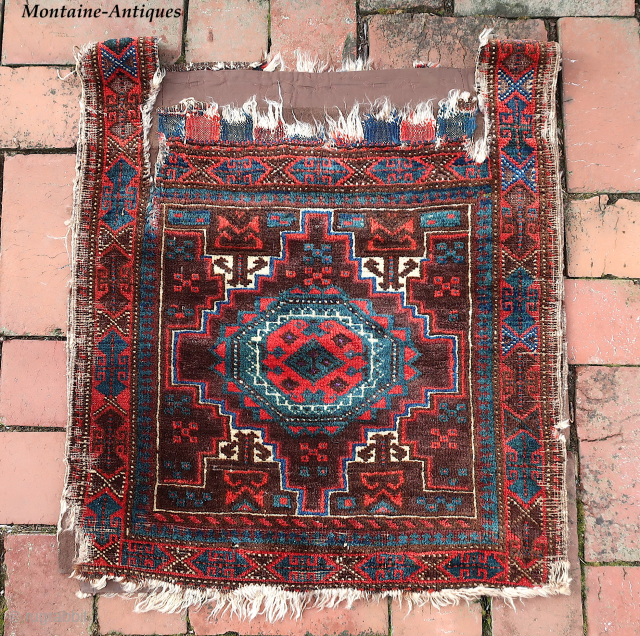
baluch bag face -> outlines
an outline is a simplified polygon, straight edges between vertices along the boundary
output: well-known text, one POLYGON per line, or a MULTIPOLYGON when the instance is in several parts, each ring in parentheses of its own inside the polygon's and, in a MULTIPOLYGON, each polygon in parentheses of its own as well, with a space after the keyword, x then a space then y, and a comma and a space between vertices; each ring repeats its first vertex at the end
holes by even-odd
POLYGON ((101 44, 85 59, 85 90, 96 86, 99 137, 88 145, 84 197, 76 229, 82 253, 92 254, 88 267, 76 260, 77 402, 70 442, 72 463, 67 499, 82 547, 75 573, 82 578, 121 577, 135 585, 157 585, 181 607, 191 588, 198 600, 242 598, 249 586, 286 590, 287 603, 308 602, 318 589, 353 593, 415 593, 441 600, 524 586, 533 594, 566 591, 568 584, 564 539, 564 446, 555 429, 562 417, 559 220, 554 142, 550 135, 557 56, 555 45, 493 41, 481 50, 479 74, 485 133, 475 131, 479 97, 458 91, 442 101, 435 117, 426 105, 400 111, 384 106, 368 114, 329 119, 320 127, 287 120, 279 103, 261 113, 254 100, 235 108, 190 101, 159 111, 159 151, 153 188, 145 179, 144 112, 118 106, 121 101, 144 103, 156 89, 154 48, 148 41, 120 41, 101 44), (82 322, 93 315, 95 329, 82 322))

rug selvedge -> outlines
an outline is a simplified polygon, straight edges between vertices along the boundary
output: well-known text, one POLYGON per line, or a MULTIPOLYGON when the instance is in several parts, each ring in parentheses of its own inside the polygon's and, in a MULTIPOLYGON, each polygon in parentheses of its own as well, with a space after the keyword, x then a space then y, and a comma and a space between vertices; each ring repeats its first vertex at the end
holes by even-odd
POLYGON ((90 48, 80 62, 86 104, 76 201, 72 347, 74 378, 68 450, 69 470, 60 527, 77 535, 76 575, 103 586, 108 578, 122 582, 124 591, 143 591, 143 608, 176 609, 210 599, 251 614, 266 606, 272 616, 313 603, 326 604, 386 592, 416 602, 455 602, 489 593, 509 598, 567 592, 563 422, 560 218, 553 119, 557 45, 492 40, 481 50, 478 70, 481 99, 492 136, 488 158, 478 163, 469 158, 476 110, 458 96, 411 130, 409 113, 362 117, 355 136, 326 135, 290 138, 284 125, 261 126, 249 109, 223 110, 189 103, 160 113, 161 152, 153 192, 147 179, 143 114, 159 81, 155 43, 142 39, 111 41, 90 48))

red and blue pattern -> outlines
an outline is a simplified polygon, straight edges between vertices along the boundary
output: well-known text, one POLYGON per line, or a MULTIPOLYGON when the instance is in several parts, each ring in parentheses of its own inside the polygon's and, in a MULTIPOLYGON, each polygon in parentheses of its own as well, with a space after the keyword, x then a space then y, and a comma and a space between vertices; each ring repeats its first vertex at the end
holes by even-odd
POLYGON ((258 584, 303 591, 320 588, 425 591, 475 587, 544 586, 566 554, 562 530, 563 450, 553 431, 561 415, 558 276, 557 183, 552 147, 542 132, 551 107, 557 50, 554 44, 491 41, 481 52, 480 65, 495 144, 487 159, 478 165, 465 155, 475 127, 475 112, 440 113, 430 134, 407 127, 400 117, 363 119, 364 140, 329 147, 323 139, 295 140, 258 130, 250 119, 206 118, 203 111, 161 113, 159 129, 167 145, 152 192, 145 180, 141 107, 148 98, 158 59, 152 41, 124 39, 97 44, 81 64, 88 102, 78 252, 75 258, 75 355, 74 408, 70 437, 68 502, 86 549, 75 570, 82 576, 168 581, 189 587, 226 589, 258 584))

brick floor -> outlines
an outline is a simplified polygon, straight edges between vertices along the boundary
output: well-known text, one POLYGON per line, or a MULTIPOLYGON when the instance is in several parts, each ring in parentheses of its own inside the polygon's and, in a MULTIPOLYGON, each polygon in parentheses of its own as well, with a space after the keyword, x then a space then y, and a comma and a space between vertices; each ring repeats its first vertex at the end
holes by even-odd
POLYGON ((268 3, 264 0, 191 0, 189 4, 188 31, 189 35, 186 44, 186 62, 209 62, 222 61, 253 62, 261 60, 268 50, 268 3))
POLYGON ((75 75, 68 77, 69 68, 58 69, 50 67, 20 67, 16 68, 0 67, 0 111, 2 115, 0 122, 0 148, 34 149, 49 148, 70 148, 76 144, 78 132, 78 104, 80 96, 80 83, 75 75))
POLYGON ((640 192, 640 112, 637 107, 636 95, 640 92, 640 39, 637 19, 611 19, 563 18, 557 24, 563 55, 563 93, 568 187, 571 192, 640 192))
POLYGON ((66 351, 64 342, 43 341, 9 340, 2 345, 2 367, 0 377, 0 421, 6 426, 35 426, 66 427, 67 411, 66 384, 66 351))
POLYGON ((208 619, 212 609, 207 605, 198 611, 189 611, 190 621, 197 636, 224 634, 228 632, 236 632, 258 636, 326 636, 347 634, 351 636, 367 635, 384 636, 388 635, 388 607, 386 602, 379 603, 367 603, 363 601, 357 601, 351 610, 342 608, 318 610, 306 609, 301 620, 286 620, 270 624, 264 617, 260 616, 251 621, 241 621, 227 613, 215 619, 208 619))
POLYGON ((588 628, 587 636, 638 636, 640 632, 640 567, 604 566, 604 567, 586 567, 586 615, 588 628))
POLYGON ((586 199, 571 201, 565 210, 567 261, 567 269, 569 277, 600 277, 606 275, 636 278, 640 277, 640 243, 637 238, 640 233, 640 202, 622 198, 610 205, 606 204, 609 197, 602 195, 586 199))
MULTIPOLYGON (((456 18, 427 15, 443 8, 442 0, 360 0, 358 6, 369 26, 370 56, 381 67, 407 67, 416 59, 454 66, 474 66, 480 30, 491 25, 498 36, 546 39, 543 17, 560 17, 558 31, 563 49, 563 124, 569 191, 590 194, 586 199, 571 201, 567 209, 567 301, 569 361, 579 365, 640 365, 640 288, 631 280, 640 278, 639 202, 623 197, 609 205, 607 193, 640 192, 640 115, 636 104, 640 85, 640 43, 637 20, 630 17, 575 18, 562 16, 633 16, 633 0, 455 0, 456 18), (592 279, 604 276, 623 277, 619 280, 592 279), (526 18, 511 21, 490 16, 526 18)), ((159 34, 164 62, 175 60, 182 46, 182 19, 116 21, 102 18, 72 22, 22 18, 23 3, 5 0, 0 73, 0 148, 4 149, 0 275, 0 327, 7 333, 44 335, 65 330, 68 262, 63 240, 70 211, 75 158, 67 154, 13 154, 10 149, 55 152, 76 145, 79 90, 78 78, 58 79, 72 70, 51 65, 73 63, 72 45, 115 36, 159 34)), ((584 549, 586 562, 640 562, 638 467, 640 448, 640 366, 578 366, 575 411, 579 442, 584 523, 584 549)), ((271 0, 271 18, 267 0, 189 0, 189 21, 184 39, 186 61, 256 61, 267 48, 270 34, 272 52, 282 50, 291 69, 296 48, 336 63, 355 53, 357 18, 353 0, 271 0)), ((57 574, 54 536, 9 534, 5 539, 6 595, 5 636, 54 636, 87 634, 92 600, 75 598, 77 583, 57 574)), ((482 632, 480 605, 416 609, 409 615, 395 603, 389 618, 387 606, 359 602, 354 610, 307 611, 301 622, 266 623, 262 618, 246 623, 226 616, 210 623, 207 608, 189 615, 196 634, 221 634, 231 629, 245 636, 389 635, 389 619, 395 636, 447 635, 479 636, 482 632)), ((0 432, 0 524, 56 524, 62 487, 64 432, 0 432)), ((66 418, 63 342, 10 340, 3 342, 0 375, 0 418, 9 426, 64 426, 66 418)), ((640 636, 640 566, 586 566, 588 635, 640 636)), ((582 635, 575 535, 575 506, 570 504, 573 595, 525 601, 515 613, 498 601, 493 603, 491 636, 582 635)), ((99 631, 138 635, 184 633, 187 625, 180 615, 132 614, 133 601, 103 598, 98 601, 99 631)), ((145 0, 146 8, 182 7, 182 0, 145 0)), ((97 0, 91 8, 113 6, 105 0, 97 0)))
POLYGON ((525 20, 516 22, 498 18, 484 17, 453 18, 421 14, 374 15, 369 21, 369 52, 371 61, 381 68, 399 68, 411 67, 416 60, 435 63, 443 67, 466 68, 474 68, 479 43, 478 38, 484 28, 492 27, 496 35, 521 39, 547 40, 546 31, 543 20, 525 20))
MULTIPOLYGON (((18 0, 4 0, 4 34, 2 46, 2 64, 74 64, 74 48, 89 42, 124 37, 155 36, 159 39, 162 60, 167 63, 175 61, 180 56, 181 46, 183 1, 179 0, 147 0, 143 3, 115 3, 105 0, 84 4, 84 9, 91 10, 91 18, 60 17, 63 4, 29 2, 31 12, 39 5, 38 16, 25 15, 25 3, 18 0), (132 12, 137 5, 145 13, 145 17, 124 17, 123 11, 130 8, 132 12), (51 12, 58 7, 58 17, 51 17, 51 12), (155 13, 150 21, 148 15, 151 10, 155 13), (169 9, 172 13, 167 17, 169 9), (46 46, 41 45, 46 40, 46 46)), ((77 11, 79 2, 66 6, 65 15, 73 8, 77 11)))
POLYGON ((640 464, 638 460, 640 453, 640 367, 578 367, 576 382, 576 418, 582 461, 582 498, 585 514, 585 559, 592 562, 609 561, 640 561, 640 464))
POLYGON ((106 633, 115 632, 125 635, 154 634, 160 636, 171 635, 186 632, 186 618, 177 613, 164 613, 153 611, 140 613, 134 611, 136 599, 125 599, 117 597, 102 597, 98 598, 98 620, 101 632, 106 633))
POLYGON ((640 287, 632 281, 621 280, 573 279, 565 282, 568 351, 569 364, 640 364, 640 287))
POLYGON ((86 636, 92 619, 92 598, 79 599, 76 595, 78 584, 58 571, 57 554, 57 541, 55 535, 17 534, 7 536, 5 540, 7 576, 5 586, 5 594, 8 610, 4 617, 4 636, 86 636))
POLYGON ((2 235, 0 267, 0 329, 5 333, 47 335, 64 331, 66 327, 69 262, 65 238, 69 228, 65 224, 71 216, 73 179, 75 175, 75 157, 71 155, 17 155, 5 159, 2 220, 2 235))
POLYGON ((399 9, 409 9, 413 8, 428 9, 442 9, 442 0, 360 0, 359 7, 361 12, 369 12, 399 9))
POLYGON ((325 0, 321 3, 311 3, 305 0, 271 0, 271 51, 281 53, 290 69, 295 68, 295 50, 299 50, 319 59, 340 66, 344 58, 355 58, 356 38, 356 24, 355 3, 349 0, 325 0))
POLYGON ((65 436, 64 432, 1 432, 0 439, 0 524, 57 524, 64 481, 65 468, 63 460, 64 454, 65 436))
POLYGON ((517 611, 500 601, 493 601, 492 606, 492 636, 583 636, 583 620, 581 600, 581 576, 577 527, 575 468, 575 456, 571 452, 568 457, 567 477, 569 531, 569 558, 571 562, 570 575, 572 579, 570 596, 558 595, 547 598, 538 598, 526 599, 516 604, 517 611))
POLYGON ((518 0, 518 2, 506 2, 502 0, 455 0, 455 14, 461 16, 478 14, 485 15, 495 15, 514 18, 521 17, 600 16, 634 16, 634 0, 518 0))
POLYGON ((457 636, 482 636, 482 612, 479 603, 462 604, 454 606, 447 606, 437 609, 430 604, 419 607, 415 607, 408 613, 406 604, 401 605, 395 600, 392 606, 392 614, 391 619, 393 636, 415 636, 425 634, 432 636, 446 636, 450 634, 457 636))

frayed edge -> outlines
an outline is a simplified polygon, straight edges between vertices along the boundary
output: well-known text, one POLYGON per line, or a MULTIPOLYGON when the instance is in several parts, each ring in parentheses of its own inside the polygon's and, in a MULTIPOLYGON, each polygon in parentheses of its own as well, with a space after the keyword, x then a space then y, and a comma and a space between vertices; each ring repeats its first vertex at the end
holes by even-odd
MULTIPOLYGON (((277 586, 263 585, 246 585, 233 590, 224 591, 207 588, 192 588, 154 579, 148 579, 138 582, 127 581, 121 577, 108 576, 92 579, 79 574, 71 575, 78 579, 88 581, 96 592, 105 588, 110 580, 120 584, 123 592, 116 595, 136 599, 135 612, 158 611, 168 613, 183 612, 192 607, 197 610, 207 603, 213 605, 209 618, 214 618, 228 613, 242 620, 251 620, 263 615, 269 623, 290 619, 300 619, 305 609, 328 609, 343 606, 349 610, 357 600, 381 602, 389 598, 407 604, 408 610, 430 603, 436 608, 479 600, 483 595, 501 599, 515 610, 514 600, 570 593, 569 561, 551 563, 548 585, 531 588, 523 587, 495 588, 480 586, 474 588, 416 592, 393 590, 385 592, 370 592, 353 588, 331 588, 304 592, 287 590, 277 586)), ((87 597, 91 593, 77 593, 87 597)), ((113 592, 105 596, 116 596, 113 592)))
POLYGON ((353 72, 368 71, 373 69, 373 65, 371 61, 367 58, 359 58, 355 59, 347 59, 343 60, 341 68, 337 69, 337 72, 353 72))
POLYGON ((436 120, 433 109, 433 100, 427 100, 429 101, 419 103, 415 108, 405 108, 402 115, 405 121, 414 125, 424 125, 428 123, 435 123, 436 120))
POLYGON ((489 107, 490 99, 488 83, 488 77, 485 68, 480 62, 480 57, 482 49, 488 44, 492 29, 484 29, 481 34, 479 40, 480 42, 476 57, 475 91, 477 96, 478 111, 483 114, 484 128, 481 138, 475 142, 469 153, 477 163, 481 163, 489 156, 493 142, 492 135, 489 107))
POLYGON ((297 72, 316 73, 322 73, 329 70, 329 63, 325 61, 321 61, 318 57, 313 58, 310 54, 297 50, 294 53, 296 57, 296 68, 297 72))
POLYGON ((397 110, 388 98, 379 98, 370 104, 369 114, 374 120, 388 122, 394 120, 399 115, 397 110))
POLYGON ((252 97, 239 107, 235 107, 234 105, 225 105, 222 109, 222 117, 229 122, 238 124, 244 122, 248 116, 255 123, 257 115, 257 105, 256 98, 252 97))
POLYGON ((493 32, 493 28, 486 28, 480 33, 479 40, 479 49, 480 49, 489 43, 490 37, 493 32))
POLYGON ((327 135, 330 139, 340 143, 348 144, 361 142, 364 138, 364 130, 360 115, 360 106, 357 102, 346 117, 343 115, 342 111, 338 111, 338 117, 334 119, 326 113, 327 135))
POLYGON ((422 127, 432 129, 431 137, 426 139, 406 135, 398 145, 402 147, 417 143, 434 143, 437 149, 445 142, 460 143, 470 159, 480 164, 486 159, 488 150, 487 138, 483 137, 477 140, 470 138, 472 131, 462 132, 453 137, 447 137, 446 122, 462 115, 475 117, 477 110, 477 98, 473 94, 453 89, 445 99, 440 101, 437 118, 434 113, 433 99, 399 109, 387 98, 381 98, 368 104, 368 109, 363 113, 362 104, 356 103, 347 113, 336 107, 337 114, 325 112, 324 121, 286 123, 283 119, 283 101, 264 100, 267 109, 259 109, 255 95, 241 106, 229 105, 221 107, 215 102, 199 102, 192 98, 184 99, 175 106, 162 109, 162 113, 187 115, 191 112, 200 111, 198 115, 213 118, 220 116, 228 122, 237 124, 250 119, 253 127, 254 137, 258 139, 262 130, 272 133, 269 143, 284 143, 304 141, 330 146, 339 145, 355 145, 366 143, 365 126, 367 120, 396 123, 401 130, 422 127))
MULTIPOLYGON (((444 121, 456 118, 463 114, 477 113, 478 107, 478 98, 467 91, 461 91, 458 89, 452 89, 449 93, 447 97, 439 101, 438 120, 444 121)), ((478 163, 482 163, 487 157, 486 149, 487 149, 485 136, 475 142, 472 137, 467 139, 465 143, 465 150, 469 158, 478 163)), ((436 148, 440 147, 444 141, 443 136, 436 131, 436 148)))
MULTIPOLYGON (((83 208, 84 170, 87 160, 88 147, 87 112, 90 108, 87 103, 87 92, 82 67, 85 60, 95 46, 95 41, 81 46, 74 47, 73 52, 76 65, 75 71, 81 83, 81 93, 79 104, 78 142, 77 144, 73 193, 72 215, 68 225, 68 233, 71 237, 71 252, 76 255, 79 238, 81 213, 83 208)), ((67 307, 67 324, 66 359, 68 427, 70 432, 73 425, 73 413, 74 387, 70 379, 74 374, 76 362, 76 334, 77 318, 75 310, 77 301, 76 292, 76 282, 77 272, 71 257, 69 283, 70 290, 67 307)), ((76 551, 80 545, 86 544, 79 535, 76 522, 79 512, 79 507, 75 502, 70 484, 71 468, 69 459, 71 455, 71 434, 66 435, 64 460, 65 470, 65 477, 57 528, 58 538, 64 532, 74 532, 76 551)))
POLYGON ((282 55, 278 52, 272 56, 270 61, 262 68, 263 72, 285 71, 286 69, 284 61, 282 55))
MULTIPOLYGON (((341 72, 355 72, 372 70, 373 66, 369 58, 346 59, 342 61, 341 66, 337 68, 328 62, 317 57, 313 57, 308 53, 296 49, 294 52, 295 60, 294 68, 297 72, 312 73, 341 72)), ((270 55, 267 61, 262 63, 255 63, 252 67, 262 66, 262 71, 267 72, 288 71, 289 67, 281 53, 278 52, 270 55)))
POLYGON ((144 169, 143 176, 148 181, 152 181, 152 177, 150 155, 150 133, 153 123, 153 110, 157 96, 160 90, 162 82, 165 76, 166 72, 158 67, 151 81, 149 95, 145 103, 141 108, 143 132, 144 169))
POLYGON ((263 113, 259 112, 256 107, 253 110, 253 119, 254 127, 257 127, 269 130, 273 132, 280 126, 282 125, 283 119, 282 113, 283 109, 283 103, 266 99, 267 111, 263 113))
POLYGON ((192 62, 188 63, 168 65, 162 68, 167 72, 185 72, 199 70, 209 70, 213 71, 228 70, 264 70, 267 63, 264 59, 263 61, 247 63, 241 62, 224 62, 220 61, 214 62, 194 63, 192 62))

